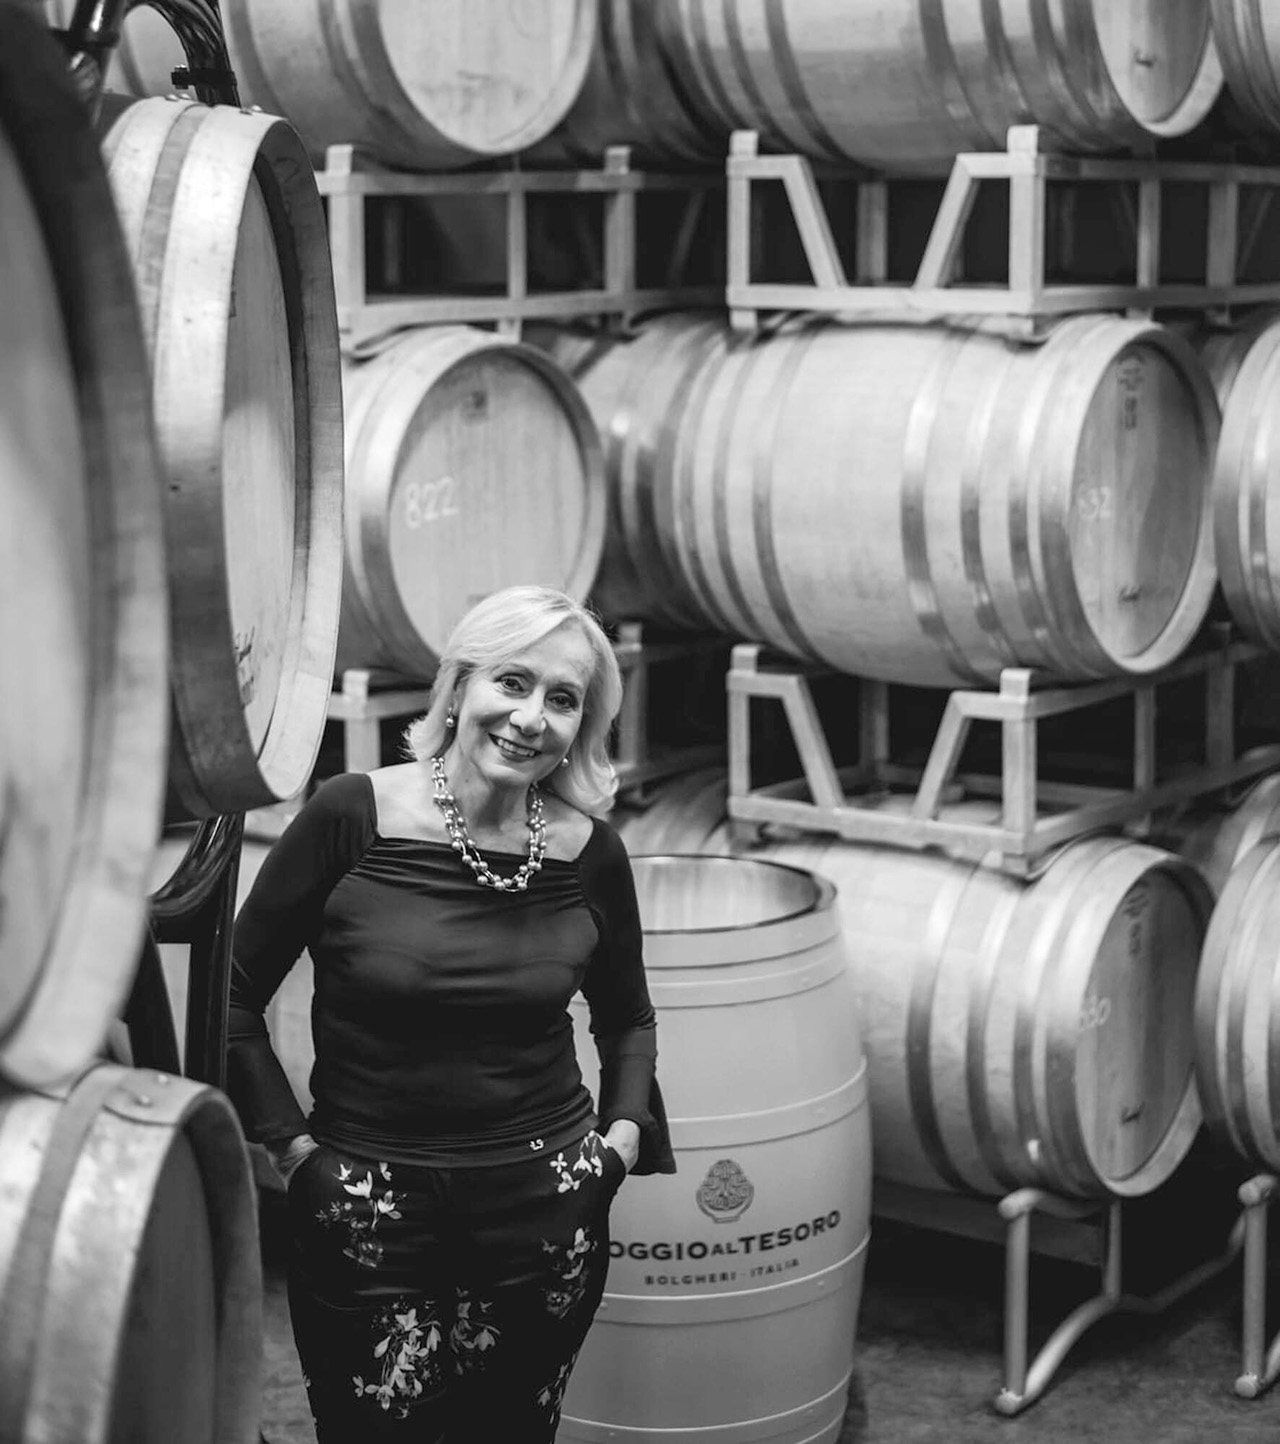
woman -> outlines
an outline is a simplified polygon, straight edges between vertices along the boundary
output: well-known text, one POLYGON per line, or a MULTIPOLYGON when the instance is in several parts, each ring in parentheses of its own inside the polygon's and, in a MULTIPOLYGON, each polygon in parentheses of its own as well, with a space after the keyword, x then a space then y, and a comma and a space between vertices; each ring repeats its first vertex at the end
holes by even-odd
POLYGON ((566 596, 543 588, 513 587, 485 599, 462 619, 445 648, 427 712, 406 734, 413 761, 326 781, 271 850, 237 920, 227 1083, 250 1137, 266 1144, 286 1177, 292 1234, 290 1310, 320 1444, 377 1440, 551 1442, 569 1372, 603 1292, 608 1256, 607 1208, 627 1172, 675 1171, 655 1073, 655 1027, 641 960, 641 932, 629 862, 618 836, 602 819, 616 787, 605 744, 622 696, 617 660, 596 619, 566 596), (268 1040, 262 1012, 303 947, 315 961, 313 1114, 305 1120, 268 1040), (567 1002, 581 988, 602 1063, 598 1115, 580 1078, 567 1002))

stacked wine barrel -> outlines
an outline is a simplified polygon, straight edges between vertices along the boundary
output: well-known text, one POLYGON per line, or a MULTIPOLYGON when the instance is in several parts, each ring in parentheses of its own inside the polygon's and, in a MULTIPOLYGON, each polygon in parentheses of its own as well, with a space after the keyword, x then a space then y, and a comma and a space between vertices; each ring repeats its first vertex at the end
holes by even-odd
MULTIPOLYGON (((1194 1070, 1193 996, 1214 893, 1198 865, 1170 850, 1120 837, 1090 837, 1064 847, 1033 881, 1020 881, 980 864, 909 849, 858 844, 771 828, 763 839, 735 840, 728 825, 726 774, 712 771, 660 790, 647 807, 620 814, 620 833, 632 854, 740 855, 806 869, 835 883, 864 1030, 877 1176, 901 1184, 996 1197, 1025 1185, 1069 1197, 1138 1196, 1165 1183, 1189 1151, 1202 1117, 1194 1070)), ((994 820, 992 804, 964 802, 945 813, 955 821, 994 820)))
POLYGON ((834 0, 737 0, 604 0, 596 49, 579 100, 540 155, 590 160, 607 144, 630 143, 644 158, 672 163, 722 160, 734 129, 755 129, 766 146, 845 165, 857 163, 896 174, 945 174, 956 152, 1003 148, 1008 127, 1032 122, 1045 128, 1058 148, 1076 151, 1114 150, 1190 131, 1207 115, 1223 84, 1205 0, 1162 4, 1147 0, 1094 0, 1052 17, 1034 0, 985 7, 900 0, 853 8, 834 0))
POLYGON ((762 339, 737 337, 722 320, 673 314, 651 321, 633 338, 586 348, 578 337, 546 339, 581 387, 605 441, 612 513, 608 555, 619 558, 600 588, 609 610, 673 621, 677 616, 857 675, 928 686, 994 682, 1004 667, 1021 665, 1064 680, 1152 672, 1175 660, 1193 640, 1209 607, 1215 583, 1209 487, 1219 428, 1218 407, 1205 369, 1190 346, 1163 325, 1092 314, 1062 321, 1043 345, 1029 346, 988 330, 915 325, 790 323, 762 339))
POLYGON ((261 1397, 261 1281, 256 1199, 244 1137, 230 1104, 217 1088, 171 1074, 104 1061, 108 1037, 128 1000, 149 924, 149 893, 164 817, 210 818, 293 796, 307 781, 319 745, 333 666, 341 597, 342 429, 336 318, 321 202, 304 145, 281 119, 173 98, 111 104, 97 131, 39 2, 0 0, 0 473, 6 497, 0 623, 7 683, 0 712, 0 1430, 3 1439, 257 1444, 261 1397))
POLYGON ((1272 774, 1238 799, 1220 799, 1189 808, 1165 824, 1166 842, 1203 871, 1217 899, 1205 940, 1195 996, 1195 1064, 1207 1130, 1219 1144, 1262 1170, 1280 1169, 1280 1118, 1275 1110, 1280 1078, 1280 1011, 1275 1002, 1280 965, 1274 945, 1277 871, 1280 861, 1280 774, 1272 774))

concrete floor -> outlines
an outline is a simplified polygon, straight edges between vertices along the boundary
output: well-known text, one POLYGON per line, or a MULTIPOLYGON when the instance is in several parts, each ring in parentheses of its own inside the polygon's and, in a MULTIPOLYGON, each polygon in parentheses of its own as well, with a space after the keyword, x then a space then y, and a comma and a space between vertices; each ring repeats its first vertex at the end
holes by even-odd
MULTIPOLYGON (((1047 1393, 1021 1416, 1007 1420, 991 1404, 1002 1382, 1003 1253, 999 1246, 876 1219, 863 1297, 854 1380, 840 1444, 1111 1444, 1271 1444, 1280 1434, 1280 1390, 1251 1402, 1235 1398, 1232 1385, 1240 1369, 1240 1267, 1235 1265, 1159 1316, 1116 1315, 1099 1323, 1070 1352, 1047 1393)), ((1193 1259, 1185 1246, 1192 1233, 1205 1239, 1205 1256, 1221 1247, 1234 1212, 1231 1190, 1214 1180, 1215 1206, 1207 1209, 1176 1190, 1130 1228, 1126 1286, 1149 1292, 1176 1278, 1193 1259)), ((290 1337, 281 1269, 281 1200, 267 1194, 263 1209, 264 1256, 267 1275, 267 1369, 263 1430, 268 1444, 315 1444, 290 1337)), ((1096 1291, 1096 1273, 1083 1266, 1036 1255, 1032 1265, 1032 1352, 1074 1306, 1096 1291)), ((1280 1327, 1280 1279, 1270 1279, 1272 1327, 1280 1327)))

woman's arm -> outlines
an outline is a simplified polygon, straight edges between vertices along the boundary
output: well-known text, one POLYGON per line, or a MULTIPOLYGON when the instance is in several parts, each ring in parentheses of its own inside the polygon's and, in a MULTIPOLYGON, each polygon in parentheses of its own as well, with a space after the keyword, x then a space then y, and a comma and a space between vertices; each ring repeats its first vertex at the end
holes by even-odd
POLYGON ((601 936, 581 987, 588 1004, 601 1067, 598 1112, 606 1141, 615 1146, 630 1168, 642 1173, 676 1171, 664 1106, 656 1078, 657 1028, 643 964, 643 935, 629 858, 616 832, 600 823, 584 854, 583 881, 601 936))
POLYGON ((329 780, 306 804, 268 854, 238 916, 234 932, 228 1032, 227 1091, 240 1116, 246 1135, 286 1161, 293 1146, 308 1138, 306 1120, 268 1036, 264 1010, 294 963, 320 929, 324 905, 333 887, 367 849, 374 832, 372 794, 367 776, 351 774, 329 780))

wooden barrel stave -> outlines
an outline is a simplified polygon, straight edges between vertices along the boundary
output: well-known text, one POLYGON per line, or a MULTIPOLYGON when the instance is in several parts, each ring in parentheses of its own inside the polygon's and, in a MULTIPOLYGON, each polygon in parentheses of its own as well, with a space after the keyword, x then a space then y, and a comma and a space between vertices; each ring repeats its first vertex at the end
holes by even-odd
POLYGON ((1066 679, 1151 671, 1175 659, 1191 641, 1208 607, 1214 583, 1207 480, 1219 418, 1210 386, 1190 347, 1161 327, 1087 315, 1062 323, 1043 346, 1029 349, 986 332, 869 324, 855 329, 805 324, 753 345, 731 345, 700 375, 675 442, 672 484, 680 569, 701 607, 727 630, 855 674, 927 686, 996 681, 1005 665, 1029 666, 1066 679))
POLYGON ((54 1094, 11 1094, 0 1101, 0 1151, 8 1161, 0 1217, 7 1246, 0 1251, 0 1388, 15 1438, 62 1438, 97 1444, 127 1438, 140 1444, 166 1444, 176 1437, 213 1444, 248 1444, 257 1439, 261 1380, 261 1284, 255 1200, 242 1133, 225 1098, 203 1085, 150 1072, 101 1065, 54 1094))
POLYGON ((126 109, 103 143, 139 283, 141 310, 153 360, 155 408, 165 469, 173 639, 172 680, 175 726, 170 768, 174 815, 202 818, 294 796, 308 776, 322 737, 338 626, 341 555, 341 409, 336 320, 323 214, 313 176, 292 129, 272 117, 172 100, 147 100, 126 109))
MULTIPOLYGON (((611 1209, 612 1264, 603 1307, 585 1345, 567 1391, 559 1439, 639 1438, 662 1432, 690 1440, 753 1436, 767 1418, 770 1439, 835 1441, 844 1417, 869 1229, 869 1139, 858 1015, 829 885, 793 869, 752 860, 639 858, 634 865, 645 943, 646 968, 662 1040, 664 1085, 679 1173, 626 1182, 611 1209), (750 1234, 759 1247, 748 1257, 740 1234, 750 1234), (714 1367, 718 1387, 706 1389, 707 1367, 714 1367)), ((579 1056, 589 1088, 597 1076, 584 1008, 574 1005, 579 1056)))
POLYGON ((550 585, 582 599, 598 569, 606 524, 601 446, 586 406, 568 377, 541 351, 471 327, 434 327, 394 338, 377 357, 343 367, 347 412, 346 565, 338 668, 383 666, 408 677, 430 677, 449 631, 471 605, 499 587, 519 583, 550 585))
POLYGON ((0 450, 7 524, 0 534, 0 641, 7 679, 0 721, 0 1074, 29 1087, 57 1082, 89 1061, 127 994, 146 919, 146 881, 156 841, 164 778, 167 620, 160 482, 150 408, 148 369, 128 262, 96 140, 67 74, 65 57, 36 14, 6 6, 0 16, 0 450))
POLYGON ((290 118, 316 158, 331 144, 355 144, 389 163, 425 170, 457 167, 509 154, 537 143, 559 123, 577 96, 586 73, 596 29, 596 7, 582 3, 552 4, 539 0, 516 11, 501 0, 471 0, 439 6, 427 26, 413 7, 348 0, 294 0, 287 8, 269 0, 228 0, 224 12, 229 51, 241 83, 241 99, 290 118))

